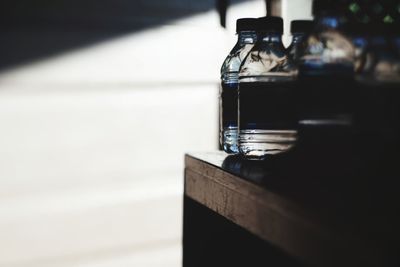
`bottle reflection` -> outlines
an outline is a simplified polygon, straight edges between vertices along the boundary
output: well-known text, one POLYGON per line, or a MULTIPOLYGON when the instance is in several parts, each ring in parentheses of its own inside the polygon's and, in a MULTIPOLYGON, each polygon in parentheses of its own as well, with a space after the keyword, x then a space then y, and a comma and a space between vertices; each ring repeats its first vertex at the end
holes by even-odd
MULTIPOLYGON (((367 162, 371 162, 373 155, 367 155, 364 157, 353 152, 349 149, 334 145, 321 147, 313 147, 308 144, 303 146, 301 143, 293 149, 284 153, 273 155, 262 160, 251 160, 241 155, 230 155, 226 157, 222 164, 223 169, 233 174, 251 182, 261 185, 268 185, 269 188, 280 188, 291 187, 303 184, 307 181, 317 185, 323 181, 327 184, 340 182, 344 180, 348 181, 349 177, 353 177, 357 176, 357 172, 364 166, 368 166, 367 162)), ((371 166, 371 168, 376 168, 376 166, 371 166)))
POLYGON ((261 185, 267 177, 270 172, 271 174, 270 165, 269 167, 270 160, 249 160, 244 157, 240 155, 230 155, 223 161, 222 168, 231 173, 261 185))

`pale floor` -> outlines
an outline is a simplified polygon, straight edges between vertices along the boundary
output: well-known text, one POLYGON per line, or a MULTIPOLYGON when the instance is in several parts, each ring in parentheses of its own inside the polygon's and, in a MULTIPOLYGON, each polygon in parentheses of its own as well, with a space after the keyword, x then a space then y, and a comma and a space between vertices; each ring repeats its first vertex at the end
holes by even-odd
POLYGON ((17 266, 179 266, 182 224, 183 156, 186 150, 209 150, 215 148, 216 126, 213 122, 216 115, 215 99, 216 91, 214 87, 203 86, 191 88, 150 88, 130 90, 122 89, 47 93, 16 93, 3 87, 0 99, 0 148, 0 184, 0 266, 8 267, 17 266))
MULTIPOLYGON (((121 37, 36 62, 0 73, 0 267, 50 267, 181 266, 183 172, 183 156, 186 151, 204 151, 217 149, 217 86, 219 67, 231 43, 232 30, 228 35, 217 27, 218 19, 214 11, 151 30, 121 37), (168 47, 167 51, 158 47, 168 47)), ((235 16, 262 15, 264 1, 253 1, 230 10, 232 21, 235 16)))

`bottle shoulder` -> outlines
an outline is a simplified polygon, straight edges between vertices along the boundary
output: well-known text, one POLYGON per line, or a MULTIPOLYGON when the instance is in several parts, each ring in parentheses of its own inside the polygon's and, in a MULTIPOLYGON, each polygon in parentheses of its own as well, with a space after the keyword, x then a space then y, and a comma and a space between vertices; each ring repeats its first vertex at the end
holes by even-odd
POLYGON ((253 77, 258 76, 263 76, 274 77, 279 79, 283 79, 287 78, 290 79, 294 77, 296 70, 295 66, 292 61, 288 56, 287 52, 282 43, 270 42, 259 42, 253 47, 242 64, 240 68, 239 77, 241 79, 253 77))
POLYGON ((353 68, 354 61, 356 53, 355 47, 351 39, 342 32, 335 29, 328 29, 324 30, 312 32, 305 40, 301 58, 299 64, 304 68, 318 69, 321 68, 333 68, 329 65, 343 66, 344 70, 346 67, 353 68))
POLYGON ((226 58, 223 63, 221 69, 221 76, 222 76, 227 73, 235 72, 239 72, 240 66, 242 62, 245 58, 254 45, 252 44, 244 44, 240 46, 236 46, 233 48, 230 53, 226 58))
POLYGON ((298 62, 302 54, 302 52, 304 49, 304 42, 300 43, 291 43, 286 49, 286 53, 290 59, 295 63, 293 64, 298 64, 298 62))
POLYGON ((286 50, 282 42, 258 42, 252 47, 251 52, 253 52, 258 51, 262 53, 264 52, 267 53, 272 53, 280 55, 282 55, 286 53, 286 50))
POLYGON ((391 82, 399 84, 400 80, 400 56, 394 51, 387 48, 386 49, 382 48, 383 49, 377 49, 367 52, 368 56, 367 64, 365 64, 363 71, 364 77, 369 77, 366 79, 370 79, 375 81, 391 83, 391 82))

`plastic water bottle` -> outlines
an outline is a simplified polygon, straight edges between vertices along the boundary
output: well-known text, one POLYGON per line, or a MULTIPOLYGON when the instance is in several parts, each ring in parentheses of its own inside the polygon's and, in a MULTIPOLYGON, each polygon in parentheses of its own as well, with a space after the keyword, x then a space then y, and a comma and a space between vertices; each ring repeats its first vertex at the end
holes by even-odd
POLYGON ((304 45, 304 39, 310 32, 313 26, 313 21, 309 20, 294 20, 292 21, 291 22, 291 30, 292 40, 290 45, 288 46, 287 51, 288 55, 291 59, 293 62, 297 64, 300 58, 302 50, 305 48, 301 47, 304 45))
POLYGON ((243 62, 239 74, 239 110, 238 114, 239 122, 239 150, 241 154, 250 159, 261 159, 267 156, 287 151, 294 146, 296 139, 296 122, 293 101, 292 83, 295 77, 295 70, 288 57, 282 42, 283 24, 282 18, 278 17, 262 17, 257 20, 257 32, 258 40, 243 62))
POLYGON ((256 18, 243 18, 236 21, 236 30, 238 37, 237 42, 223 63, 221 70, 221 83, 219 99, 220 121, 220 143, 226 153, 238 153, 238 125, 237 116, 238 75, 241 63, 253 46, 257 38, 255 28, 256 18))
POLYGON ((306 141, 308 147, 323 147, 327 145, 334 147, 348 142, 352 130, 354 101, 355 94, 354 75, 355 48, 352 41, 345 33, 348 20, 345 15, 343 0, 313 0, 314 28, 305 40, 305 47, 299 63, 299 84, 296 98, 298 102, 299 122, 298 128, 300 141, 306 141))

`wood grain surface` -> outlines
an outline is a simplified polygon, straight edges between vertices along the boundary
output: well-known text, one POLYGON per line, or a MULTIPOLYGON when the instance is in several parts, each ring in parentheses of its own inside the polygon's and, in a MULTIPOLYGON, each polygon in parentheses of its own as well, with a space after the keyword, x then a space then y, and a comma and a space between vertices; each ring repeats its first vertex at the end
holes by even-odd
MULTIPOLYGON (((224 170, 215 163, 222 162, 226 155, 217 151, 214 155, 196 156, 186 155, 185 162, 185 194, 200 203, 261 238, 275 245, 290 255, 295 257, 312 266, 392 266, 390 260, 385 254, 385 248, 364 236, 350 235, 345 231, 341 231, 326 222, 320 214, 300 201, 296 201, 282 193, 272 191, 267 188, 245 180, 224 170), (205 158, 214 158, 214 165, 206 162, 205 158)), ((341 216, 339 212, 336 216, 341 216)))

